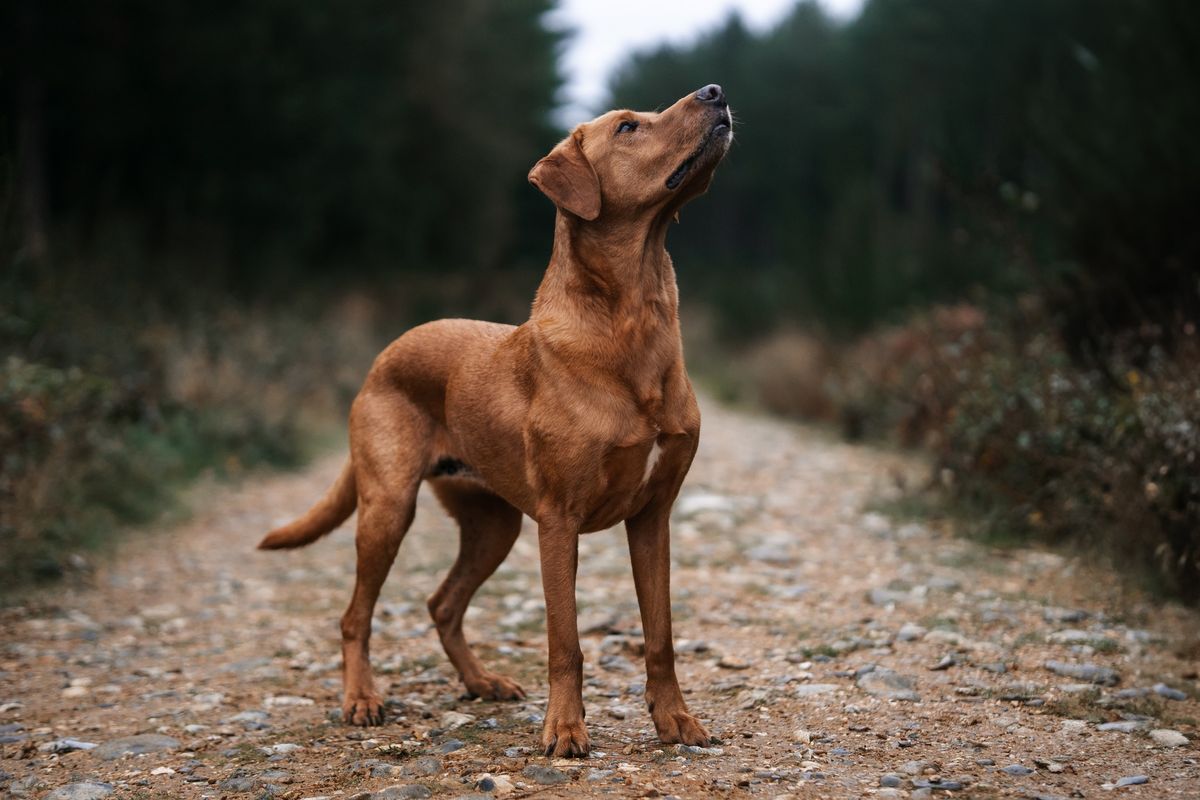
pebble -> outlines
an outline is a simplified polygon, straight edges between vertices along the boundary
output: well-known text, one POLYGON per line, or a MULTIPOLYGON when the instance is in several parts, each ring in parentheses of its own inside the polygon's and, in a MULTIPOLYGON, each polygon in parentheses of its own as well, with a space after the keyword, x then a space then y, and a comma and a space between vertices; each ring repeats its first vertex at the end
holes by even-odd
POLYGON ((920 789, 955 791, 959 791, 965 788, 965 784, 958 781, 950 781, 914 779, 913 784, 915 788, 920 789))
POLYGON ((683 493, 674 504, 673 513, 678 519, 686 519, 704 512, 713 512, 725 514, 734 514, 736 507, 730 498, 710 492, 699 490, 694 490, 683 493))
POLYGON ((311 706, 315 705, 315 701, 310 698, 291 695, 280 695, 276 696, 268 696, 263 700, 263 705, 268 708, 275 707, 296 707, 311 706))
POLYGON ((915 690, 915 679, 885 668, 879 668, 859 676, 857 685, 869 694, 880 698, 912 702, 919 701, 919 696, 915 690))
POLYGON ((96 748, 98 744, 70 738, 64 738, 39 745, 37 749, 41 752, 54 753, 65 753, 82 750, 90 750, 96 748))
POLYGON ((1056 607, 1048 607, 1043 610, 1043 618, 1050 623, 1065 624, 1080 622, 1087 619, 1090 615, 1087 611, 1076 609, 1072 609, 1056 607))
POLYGON ((1128 776, 1120 778, 1115 784, 1115 787, 1119 788, 1127 786, 1141 785, 1149 782, 1148 776, 1142 775, 1138 775, 1136 776, 1128 776))
POLYGON ((636 671, 634 666, 625 657, 615 654, 607 654, 600 657, 599 662, 599 666, 606 671, 624 673, 633 673, 636 671))
POLYGON ((722 755, 724 751, 722 747, 706 747, 683 744, 677 744, 675 750, 682 755, 695 755, 718 756, 722 755))
POLYGON ((881 787, 894 788, 902 786, 904 779, 902 776, 888 773, 880 777, 879 784, 881 787))
POLYGON ((1012 776, 1026 776, 1034 773, 1036 770, 1017 764, 1013 764, 1001 768, 1000 771, 1012 776))
POLYGON ((1160 696, 1172 701, 1182 701, 1187 700, 1188 696, 1187 694, 1177 689, 1175 689, 1163 683, 1157 683, 1151 689, 1160 696))
POLYGON ((1120 680, 1119 674, 1113 669, 1092 664, 1073 664, 1052 660, 1047 660, 1044 665, 1046 669, 1056 674, 1100 685, 1116 685, 1120 680))
POLYGON ((440 722, 442 727, 449 730, 454 730, 470 723, 477 719, 472 715, 454 711, 448 711, 442 715, 440 722))
POLYGON ((747 669, 751 666, 750 662, 731 656, 724 656, 717 662, 719 667, 732 670, 743 670, 747 669))
POLYGON ((615 774, 615 770, 609 769, 598 769, 592 768, 586 775, 585 780, 589 782, 598 782, 606 780, 610 778, 615 774))
POLYGON ((1170 729, 1156 729, 1150 731, 1149 736, 1158 746, 1162 747, 1171 748, 1185 746, 1189 743, 1188 738, 1178 731, 1170 729))
POLYGON ((1061 684, 1056 687, 1059 691, 1068 694, 1081 694, 1095 691, 1095 685, 1090 683, 1072 683, 1070 684, 1061 684))
POLYGON ((958 591, 961 587, 961 583, 958 579, 941 576, 935 576, 930 578, 926 581, 926 585, 930 588, 940 591, 951 592, 958 591))
POLYGON ((387 787, 369 795, 370 800, 421 800, 432 797, 432 791, 423 785, 415 784, 404 784, 387 787))
POLYGON ((222 791, 242 793, 251 792, 258 788, 261 782, 254 776, 245 769, 238 769, 228 777, 216 784, 222 791))
POLYGON ((1145 727, 1145 723, 1135 720, 1127 720, 1123 721, 1119 721, 1104 723, 1097 725, 1097 730, 1103 732, 1108 732, 1112 731, 1124 733, 1131 733, 1140 728, 1145 727))
POLYGON ((896 638, 900 641, 906 642, 919 640, 926 636, 927 629, 919 625, 912 623, 906 623, 901 627, 897 633, 896 638))
POLYGON ((223 721, 227 724, 240 724, 248 730, 258 730, 268 728, 266 721, 269 717, 269 713, 259 710, 249 710, 240 712, 229 717, 223 721))
POLYGON ((557 768, 539 765, 531 764, 524 768, 521 775, 541 785, 554 785, 564 783, 568 780, 568 775, 557 768))
POLYGON ((811 684, 801 684, 795 687, 793 691, 797 697, 808 697, 836 692, 840 687, 835 684, 813 683, 811 684))
POLYGON ((442 743, 437 749, 438 753, 447 754, 458 751, 466 746, 465 742, 457 739, 451 739, 442 743))
POLYGON ((432 756, 423 756, 415 760, 404 768, 406 774, 425 776, 431 776, 439 774, 443 768, 442 762, 438 759, 432 756))
POLYGON ((867 594, 867 599, 872 605, 884 606, 903 604, 911 599, 911 594, 905 591, 901 591, 884 588, 872 588, 867 594))
POLYGON ((945 628, 936 628, 928 633, 924 640, 932 644, 947 645, 953 647, 959 647, 964 645, 966 641, 962 635, 956 631, 945 628))
POLYGON ((508 775, 499 774, 492 776, 495 783, 494 795, 498 797, 506 796, 514 792, 516 788, 511 779, 508 775))
POLYGON ((179 747, 180 743, 177 739, 159 734, 142 734, 109 741, 101 744, 91 750, 92 754, 103 760, 113 760, 128 755, 137 755, 156 752, 170 751, 179 747))
POLYGON ((65 785, 53 790, 44 796, 44 800, 97 800, 108 796, 114 791, 111 784, 92 781, 87 781, 65 785))
POLYGON ((779 565, 789 565, 795 561, 795 557, 784 547, 767 544, 763 544, 745 550, 746 557, 752 560, 779 565))
POLYGON ((929 670, 934 671, 943 671, 953 666, 957 663, 953 655, 947 654, 935 664, 929 667, 929 670))

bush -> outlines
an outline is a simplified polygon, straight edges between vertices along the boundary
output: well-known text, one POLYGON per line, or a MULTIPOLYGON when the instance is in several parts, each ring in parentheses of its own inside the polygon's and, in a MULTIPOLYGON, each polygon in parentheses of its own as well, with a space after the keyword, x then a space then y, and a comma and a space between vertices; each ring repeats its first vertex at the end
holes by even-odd
POLYGON ((1041 334, 1003 346, 1003 338, 964 368, 938 460, 957 498, 992 511, 992 525, 1005 525, 1009 531, 1055 541, 1073 541, 1127 564, 1142 564, 1162 579, 1162 589, 1193 601, 1200 599, 1200 467, 1200 350, 1194 336, 1170 356, 1157 348, 1136 368, 1117 346, 1103 368, 1084 369, 1074 365, 1057 337, 1041 334))
POLYGON ((810 419, 841 422, 846 433, 923 446, 935 454, 936 484, 947 500, 973 511, 981 532, 1002 538, 1029 537, 1076 544, 1083 550, 1144 567, 1164 591, 1194 601, 1200 599, 1200 357, 1200 341, 1192 324, 1168 335, 1150 326, 1107 343, 1105 359, 1086 367, 1071 356, 1037 301, 1026 298, 1017 310, 989 316, 969 305, 935 309, 900 327, 884 330, 841 348, 788 334, 758 346, 746 361, 760 400, 774 411, 810 419), (1173 342, 1169 352, 1160 342, 1173 342))
POLYGON ((288 465, 298 463, 315 430, 328 429, 344 412, 379 344, 373 333, 373 302, 351 296, 314 320, 300 311, 245 309, 193 314, 184 322, 141 321, 117 308, 101 319, 71 307, 65 327, 42 323, 38 336, 10 349, 0 368, 0 578, 5 587, 59 576, 85 550, 105 543, 118 526, 149 521, 174 504, 177 488, 204 472, 229 477, 257 464, 288 465))

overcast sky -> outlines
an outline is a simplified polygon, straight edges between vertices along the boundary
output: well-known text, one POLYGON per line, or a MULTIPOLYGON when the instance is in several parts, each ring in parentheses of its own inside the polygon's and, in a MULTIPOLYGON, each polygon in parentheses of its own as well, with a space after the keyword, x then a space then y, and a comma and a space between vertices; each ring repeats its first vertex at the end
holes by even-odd
MULTIPOLYGON (((645 48, 666 40, 676 43, 686 42, 722 23, 732 10, 737 10, 750 29, 761 30, 776 22, 795 4, 796 0, 670 0, 666 2, 651 0, 563 0, 551 19, 553 24, 566 26, 576 31, 565 54, 564 66, 567 77, 566 94, 567 103, 559 119, 567 128, 592 117, 605 96, 609 74, 630 51, 645 48)), ((842 18, 853 16, 862 4, 862 0, 819 0, 832 15, 842 18)), ((698 81, 719 80, 719 76, 697 76, 698 81)))

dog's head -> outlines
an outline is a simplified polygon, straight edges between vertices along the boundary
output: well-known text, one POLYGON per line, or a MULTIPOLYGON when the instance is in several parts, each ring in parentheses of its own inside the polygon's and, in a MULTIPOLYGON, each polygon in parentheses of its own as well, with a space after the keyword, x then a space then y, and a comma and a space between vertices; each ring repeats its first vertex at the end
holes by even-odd
POLYGON ((719 85, 712 84, 686 96, 662 112, 611 111, 578 127, 530 170, 529 180, 562 210, 587 221, 672 212, 707 189, 716 166, 732 142, 732 120, 724 92, 719 85))

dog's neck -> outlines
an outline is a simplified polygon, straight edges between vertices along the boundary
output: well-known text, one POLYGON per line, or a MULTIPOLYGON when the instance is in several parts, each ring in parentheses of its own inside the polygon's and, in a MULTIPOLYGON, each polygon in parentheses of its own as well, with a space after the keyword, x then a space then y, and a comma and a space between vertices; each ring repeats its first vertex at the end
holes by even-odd
POLYGON ((557 215, 552 257, 534 302, 531 318, 544 341, 552 348, 584 358, 592 367, 608 368, 625 376, 633 366, 637 380, 656 381, 680 351, 677 288, 673 266, 665 245, 670 216, 595 225, 560 211, 557 215))
POLYGON ((538 304, 545 299, 555 299, 561 293, 604 299, 612 309, 625 305, 641 306, 661 292, 664 278, 669 278, 673 286, 673 270, 665 246, 667 220, 636 220, 599 226, 560 211, 557 215, 551 260, 535 301, 534 314, 538 312, 538 304))

